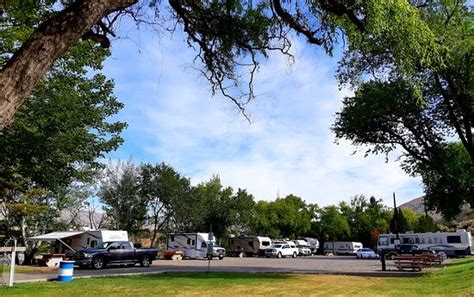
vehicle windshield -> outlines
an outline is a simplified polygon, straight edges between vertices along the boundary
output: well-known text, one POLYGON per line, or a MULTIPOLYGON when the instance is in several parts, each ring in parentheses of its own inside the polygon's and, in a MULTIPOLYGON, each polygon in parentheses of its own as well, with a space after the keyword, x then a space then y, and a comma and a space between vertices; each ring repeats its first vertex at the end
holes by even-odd
POLYGON ((275 248, 279 248, 283 245, 280 244, 277 244, 277 245, 272 246, 275 248))

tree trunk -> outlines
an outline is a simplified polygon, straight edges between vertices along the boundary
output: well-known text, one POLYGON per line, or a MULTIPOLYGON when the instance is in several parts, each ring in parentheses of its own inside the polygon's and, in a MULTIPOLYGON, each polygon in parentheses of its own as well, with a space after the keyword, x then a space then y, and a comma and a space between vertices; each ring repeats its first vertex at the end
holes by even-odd
POLYGON ((139 0, 78 0, 62 11, 55 17, 41 24, 37 29, 7 63, 0 72, 0 131, 12 120, 15 113, 31 93, 34 87, 52 66, 55 61, 63 54, 102 18, 112 11, 121 10, 134 4, 139 0))

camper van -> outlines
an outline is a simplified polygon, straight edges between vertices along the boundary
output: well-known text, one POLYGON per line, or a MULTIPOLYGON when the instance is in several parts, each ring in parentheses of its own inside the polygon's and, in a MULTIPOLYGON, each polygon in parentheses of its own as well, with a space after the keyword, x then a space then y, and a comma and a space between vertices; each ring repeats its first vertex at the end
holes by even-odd
POLYGON ((324 248, 324 253, 327 254, 331 253, 334 254, 339 254, 354 255, 359 249, 363 248, 363 247, 362 243, 358 242, 338 242, 333 241, 329 242, 325 242, 323 246, 324 248))
POLYGON ((252 236, 242 236, 240 237, 231 238, 229 242, 229 255, 234 256, 248 256, 246 257, 265 256, 265 249, 270 248, 272 244, 272 240, 268 237, 252 236))
POLYGON ((214 235, 210 241, 208 238, 208 233, 172 233, 167 235, 167 251, 180 251, 183 253, 183 257, 189 259, 210 258, 217 257, 221 260, 225 257, 225 249, 217 245, 214 235), (210 254, 208 251, 210 244, 212 247, 212 251, 210 254))
MULTIPOLYGON (((433 250, 439 252, 442 250, 446 255, 452 255, 461 256, 474 254, 474 247, 471 233, 463 229, 461 229, 454 232, 440 232, 418 233, 408 232, 399 234, 400 245, 417 245, 420 249, 427 250, 433 250)), ((396 234, 380 234, 378 238, 377 249, 380 252, 392 253, 396 250, 396 234)))

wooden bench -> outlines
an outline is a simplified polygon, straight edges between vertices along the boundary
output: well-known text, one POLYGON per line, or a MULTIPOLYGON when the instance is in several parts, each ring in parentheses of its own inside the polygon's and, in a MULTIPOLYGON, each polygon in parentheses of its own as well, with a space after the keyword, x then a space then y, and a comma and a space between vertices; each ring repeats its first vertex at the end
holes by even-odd
POLYGON ((436 254, 430 253, 424 253, 418 256, 422 259, 422 261, 423 265, 432 267, 434 265, 442 265, 443 259, 443 258, 436 254))
POLYGON ((434 265, 441 265, 443 261, 441 257, 435 254, 429 253, 422 253, 424 254, 409 256, 398 256, 394 257, 395 263, 399 270, 402 270, 406 268, 409 268, 413 270, 417 269, 417 270, 421 271, 423 267, 427 267, 427 266, 431 267, 434 265))

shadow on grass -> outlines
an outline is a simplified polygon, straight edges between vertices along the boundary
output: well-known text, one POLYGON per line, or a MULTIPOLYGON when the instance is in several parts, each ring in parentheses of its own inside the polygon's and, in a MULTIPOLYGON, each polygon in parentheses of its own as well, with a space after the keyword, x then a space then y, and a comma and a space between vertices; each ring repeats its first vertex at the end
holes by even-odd
POLYGON ((202 279, 209 279, 230 280, 234 281, 243 280, 283 280, 288 279, 295 278, 295 275, 284 274, 270 273, 243 273, 221 272, 191 272, 187 273, 179 272, 165 272, 167 273, 152 275, 143 275, 140 277, 145 278, 154 279, 158 278, 163 279, 187 279, 191 280, 202 279))
POLYGON ((462 259, 456 259, 456 262, 452 263, 448 263, 447 262, 446 267, 452 267, 463 266, 467 265, 472 264, 474 263, 474 256, 470 256, 470 257, 462 259))

